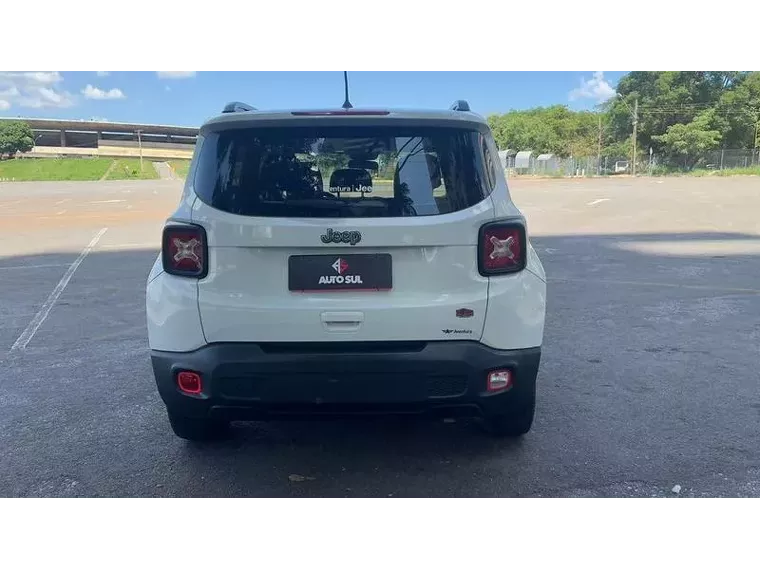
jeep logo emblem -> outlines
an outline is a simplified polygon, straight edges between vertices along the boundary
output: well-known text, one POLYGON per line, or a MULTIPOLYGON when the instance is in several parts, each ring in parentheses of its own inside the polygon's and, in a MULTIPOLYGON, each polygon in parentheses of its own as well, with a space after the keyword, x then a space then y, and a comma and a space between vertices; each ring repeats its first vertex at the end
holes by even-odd
POLYGON ((331 228, 328 228, 325 234, 321 235, 320 239, 324 244, 337 243, 346 243, 353 246, 360 242, 362 238, 360 231, 335 231, 331 228))

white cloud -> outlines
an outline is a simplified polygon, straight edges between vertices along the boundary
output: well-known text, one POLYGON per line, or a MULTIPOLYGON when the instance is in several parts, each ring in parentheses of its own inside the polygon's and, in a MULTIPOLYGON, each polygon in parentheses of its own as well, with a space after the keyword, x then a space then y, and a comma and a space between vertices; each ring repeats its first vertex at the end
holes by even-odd
POLYGON ((108 119, 104 117, 92 116, 89 120, 93 122, 108 122, 108 119))
POLYGON ((64 80, 60 72, 0 72, 0 95, 3 101, 2 110, 6 110, 15 105, 23 107, 36 108, 65 108, 74 104, 76 98, 70 93, 61 89, 56 85, 64 80))
POLYGON ((184 79, 188 77, 193 77, 196 73, 192 63, 158 63, 158 71, 156 72, 161 79, 184 79))
POLYGON ((110 72, 108 71, 96 71, 96 75, 99 77, 106 77, 110 75, 110 72))
POLYGON ((48 85, 60 82, 64 79, 58 71, 54 72, 32 72, 8 73, 9 76, 15 76, 29 82, 48 85))
POLYGON ((11 106, 10 102, 2 99, 0 99, 0 111, 8 110, 11 106))
POLYGON ((611 98, 615 95, 615 90, 608 81, 604 79, 604 75, 602 71, 596 71, 590 79, 581 78, 580 86, 570 91, 569 98, 572 101, 580 99, 592 99, 599 103, 601 103, 611 98))
POLYGON ((82 94, 88 99, 101 100, 114 100, 127 98, 119 88, 113 88, 107 91, 98 88, 89 84, 82 90, 82 94))
POLYGON ((43 100, 43 102, 47 102, 54 106, 59 106, 63 100, 63 95, 59 93, 52 89, 44 87, 40 87, 38 90, 39 95, 43 100))
POLYGON ((20 95, 20 91, 18 89, 15 85, 11 85, 10 87, 4 90, 0 91, 0 97, 16 97, 20 95))

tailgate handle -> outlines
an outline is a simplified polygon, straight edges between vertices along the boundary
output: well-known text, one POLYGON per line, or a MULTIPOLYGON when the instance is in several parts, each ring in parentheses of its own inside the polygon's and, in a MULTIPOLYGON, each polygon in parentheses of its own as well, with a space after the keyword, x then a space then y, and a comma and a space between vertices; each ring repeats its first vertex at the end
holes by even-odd
POLYGON ((360 327, 364 320, 364 312, 323 312, 321 315, 321 320, 324 326, 329 330, 344 331, 356 330, 360 327))

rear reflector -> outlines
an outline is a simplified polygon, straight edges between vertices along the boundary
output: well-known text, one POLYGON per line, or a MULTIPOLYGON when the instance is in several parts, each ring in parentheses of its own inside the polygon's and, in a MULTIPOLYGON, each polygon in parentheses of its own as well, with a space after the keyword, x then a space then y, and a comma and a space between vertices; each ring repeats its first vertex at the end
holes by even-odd
POLYGON ((498 221, 486 224, 480 228, 479 247, 479 270, 482 275, 488 276, 518 272, 525 268, 526 261, 527 243, 525 226, 521 222, 507 221, 498 221))
POLYGON ((200 394, 202 390, 202 381, 200 375, 194 372, 182 371, 177 374, 177 382, 178 386, 182 392, 190 394, 200 394))
POLYGON ((163 268, 167 273, 178 276, 201 278, 205 277, 207 273, 207 246, 205 230, 201 226, 191 225, 169 225, 164 228, 162 239, 162 256, 163 268))
POLYGON ((513 384, 512 371, 510 370, 495 370, 488 373, 487 388, 487 392, 493 392, 502 391, 511 388, 513 384))

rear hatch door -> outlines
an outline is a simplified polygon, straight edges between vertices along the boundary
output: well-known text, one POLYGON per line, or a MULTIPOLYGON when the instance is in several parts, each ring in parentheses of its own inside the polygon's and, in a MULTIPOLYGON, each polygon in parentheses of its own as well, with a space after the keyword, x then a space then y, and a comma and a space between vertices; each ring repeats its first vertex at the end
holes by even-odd
POLYGON ((199 282, 199 309, 207 342, 297 342, 479 339, 482 333, 488 297, 488 279, 479 274, 477 264, 477 229, 494 216, 479 155, 480 133, 459 128, 342 127, 239 129, 210 133, 203 142, 193 184, 199 198, 194 204, 193 221, 206 227, 209 250, 209 274, 199 282))

